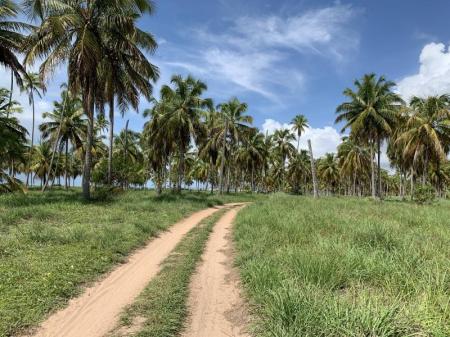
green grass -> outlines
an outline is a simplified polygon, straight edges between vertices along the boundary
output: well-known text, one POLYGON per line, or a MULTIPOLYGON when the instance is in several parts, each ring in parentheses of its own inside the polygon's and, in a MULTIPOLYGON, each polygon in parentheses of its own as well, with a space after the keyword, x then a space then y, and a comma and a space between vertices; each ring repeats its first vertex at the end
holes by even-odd
POLYGON ((346 198, 324 198, 319 200, 283 195, 275 195, 245 208, 238 217, 235 229, 235 238, 238 250, 238 262, 246 292, 250 299, 256 316, 255 331, 256 336, 334 336, 434 336, 444 337, 450 335, 450 202, 425 206, 396 202, 379 202, 346 198))
POLYGON ((133 326, 136 321, 140 321, 141 325, 134 337, 169 337, 176 336, 181 330, 187 314, 187 302, 190 280, 203 251, 210 233, 214 225, 226 210, 221 210, 203 221, 201 225, 192 229, 163 263, 161 270, 132 305, 126 309, 122 317, 121 329, 116 330, 114 337, 129 336, 128 332, 121 330, 125 327, 133 326))
POLYGON ((83 285, 94 280, 118 263, 122 262, 131 251, 146 243, 150 238, 188 214, 212 205, 226 202, 251 200, 256 197, 249 195, 227 195, 222 197, 214 196, 204 193, 185 193, 181 196, 169 194, 157 198, 153 192, 143 191, 132 191, 118 195, 109 201, 86 203, 81 200, 79 191, 55 191, 47 193, 31 192, 26 195, 0 195, 0 336, 11 336, 40 322, 48 312, 62 306, 72 297, 80 293, 83 285))

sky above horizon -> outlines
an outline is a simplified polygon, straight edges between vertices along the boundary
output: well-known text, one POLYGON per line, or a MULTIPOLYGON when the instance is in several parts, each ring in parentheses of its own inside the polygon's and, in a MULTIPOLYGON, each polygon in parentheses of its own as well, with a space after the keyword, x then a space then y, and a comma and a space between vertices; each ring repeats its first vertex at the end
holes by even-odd
MULTIPOLYGON (((168 83, 172 74, 190 74, 208 83, 207 95, 217 104, 235 96, 249 104, 249 112, 254 118, 254 126, 270 133, 277 128, 286 127, 296 114, 305 114, 311 126, 303 138, 302 145, 311 137, 317 156, 334 151, 341 138, 339 125, 334 124, 336 106, 344 101, 343 90, 364 74, 373 72, 397 83, 397 91, 406 99, 413 95, 423 96, 450 92, 450 32, 448 21, 450 2, 444 0, 422 1, 399 0, 395 1, 383 0, 374 1, 274 0, 156 0, 156 13, 140 20, 139 27, 154 34, 159 44, 156 54, 148 56, 160 69, 161 77, 154 89, 156 97, 162 84, 168 83)), ((66 80, 65 69, 59 69, 49 83, 45 97, 37 102, 37 123, 42 122, 41 113, 52 109, 52 102, 59 97, 59 85, 66 80)), ((129 118, 131 128, 141 132, 145 120, 141 112, 151 105, 143 100, 140 109, 140 115, 133 111, 128 112, 123 119, 119 115, 116 121, 117 133, 129 118)), ((18 95, 16 90, 15 98, 23 104, 24 111, 20 118, 28 128, 31 124, 31 112, 25 95, 18 95)), ((9 88, 9 72, 1 68, 0 85, 9 88)))

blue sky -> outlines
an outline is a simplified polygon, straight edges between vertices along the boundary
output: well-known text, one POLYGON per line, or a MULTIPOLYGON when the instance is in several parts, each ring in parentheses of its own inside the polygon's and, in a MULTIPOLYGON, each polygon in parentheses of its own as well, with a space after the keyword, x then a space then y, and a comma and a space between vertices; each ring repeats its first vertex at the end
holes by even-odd
MULTIPOLYGON (((311 138, 319 155, 335 149, 340 137, 334 122, 336 106, 343 101, 342 90, 365 73, 374 72, 397 82, 399 92, 404 96, 438 94, 450 91, 450 54, 446 51, 450 40, 448 17, 450 2, 442 0, 425 1, 413 0, 328 1, 320 0, 164 0, 156 0, 157 10, 153 16, 144 18, 139 23, 142 28, 153 33, 159 42, 159 49, 150 58, 161 69, 161 78, 155 87, 155 96, 163 83, 167 83, 173 73, 191 74, 207 82, 209 89, 206 95, 218 103, 235 96, 249 104, 249 113, 255 117, 254 125, 270 132, 287 124, 298 113, 306 115, 312 125, 303 139, 311 138)), ((59 96, 59 84, 65 80, 65 69, 59 69, 50 83, 48 93, 38 105, 38 113, 52 108, 50 103, 59 96)), ((123 120, 118 116, 116 124, 119 129, 129 118, 132 129, 141 130, 144 119, 131 110, 123 120)), ((8 86, 8 75, 2 69, 0 85, 8 86)), ((25 109, 22 119, 29 126, 30 109, 25 109)), ((142 101, 141 112, 150 104, 142 101)), ((26 98, 16 97, 25 104, 26 98)))

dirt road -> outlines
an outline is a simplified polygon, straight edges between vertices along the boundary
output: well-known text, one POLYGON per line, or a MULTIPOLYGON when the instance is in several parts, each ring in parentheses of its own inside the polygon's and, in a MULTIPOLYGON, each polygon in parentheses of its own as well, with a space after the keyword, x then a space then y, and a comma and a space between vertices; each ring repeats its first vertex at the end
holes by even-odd
POLYGON ((101 337, 110 331, 116 324, 121 310, 135 299, 148 283, 159 272, 161 262, 165 259, 187 232, 203 220, 225 206, 221 206, 200 211, 174 225, 166 232, 161 233, 159 237, 151 241, 148 245, 134 253, 125 264, 119 266, 103 279, 87 289, 81 296, 70 301, 67 307, 51 315, 32 336, 37 337, 101 337))
POLYGON ((202 257, 202 262, 192 280, 189 301, 190 315, 186 329, 182 336, 187 337, 250 337, 246 330, 248 322, 248 317, 245 304, 240 293, 238 272, 233 268, 233 251, 231 234, 232 224, 240 207, 229 210, 216 224, 208 242, 206 249, 202 257))

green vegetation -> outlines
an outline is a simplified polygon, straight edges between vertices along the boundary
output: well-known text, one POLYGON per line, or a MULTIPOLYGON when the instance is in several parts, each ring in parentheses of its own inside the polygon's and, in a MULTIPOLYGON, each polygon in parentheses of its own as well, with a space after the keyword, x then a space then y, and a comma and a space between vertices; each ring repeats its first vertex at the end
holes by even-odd
POLYGON ((257 319, 255 323, 258 336, 343 336, 427 336, 442 337, 450 335, 450 229, 447 222, 450 214, 448 202, 430 205, 420 205, 395 201, 377 202, 366 199, 346 198, 324 198, 318 200, 275 194, 246 208, 238 216, 235 233, 239 255, 238 262, 246 291, 251 300, 257 319))
POLYGON ((41 320, 46 313, 65 304, 68 299, 79 293, 80 285, 93 280, 116 264, 124 260, 131 251, 147 242, 151 237, 191 212, 216 204, 241 200, 252 200, 252 195, 243 195, 218 197, 203 193, 164 194, 157 198, 153 192, 143 191, 131 191, 120 194, 108 201, 87 203, 83 202, 77 190, 67 192, 59 191, 51 191, 45 194, 34 192, 24 195, 11 194, 0 196, 0 336, 9 335, 35 324, 41 320))
POLYGON ((177 335, 183 326, 187 312, 187 302, 190 280, 203 251, 210 233, 214 225, 226 210, 222 210, 209 217, 187 234, 163 263, 161 271, 150 283, 134 303, 126 309, 122 317, 122 329, 118 329, 113 336, 128 336, 120 333, 128 327, 133 330, 135 322, 143 322, 134 336, 139 337, 165 337, 177 335))

